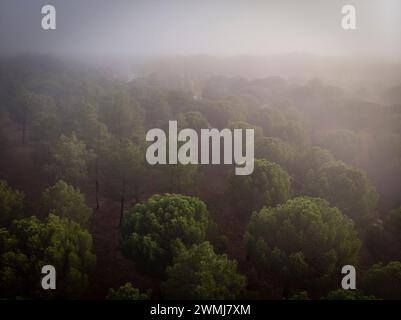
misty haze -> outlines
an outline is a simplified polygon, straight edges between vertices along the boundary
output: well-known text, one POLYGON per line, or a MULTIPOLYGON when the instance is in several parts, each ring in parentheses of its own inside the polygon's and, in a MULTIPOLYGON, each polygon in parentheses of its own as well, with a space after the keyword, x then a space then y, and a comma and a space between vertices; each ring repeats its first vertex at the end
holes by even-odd
MULTIPOLYGON (((306 1, 219 0, 111 1, 101 0, 0 0, 0 299, 217 300, 255 300, 308 299, 351 300, 401 299, 401 2, 396 0, 306 1), (146 153, 152 141, 146 139, 147 132, 169 132, 169 123, 201 136, 202 129, 252 130, 254 158, 248 175, 236 175, 236 163, 220 161, 219 165, 146 162, 146 153), (342 7, 350 3, 355 9, 355 29, 344 29, 342 7), (54 29, 43 30, 44 5, 55 7, 54 29), (56 272, 57 289, 43 279, 42 267, 51 265, 56 272), (357 275, 345 289, 343 267, 351 266, 357 275)), ((186 142, 168 139, 164 147, 177 143, 176 151, 186 142)), ((224 153, 223 142, 212 151, 224 153)), ((49 280, 53 269, 45 267, 49 280)))

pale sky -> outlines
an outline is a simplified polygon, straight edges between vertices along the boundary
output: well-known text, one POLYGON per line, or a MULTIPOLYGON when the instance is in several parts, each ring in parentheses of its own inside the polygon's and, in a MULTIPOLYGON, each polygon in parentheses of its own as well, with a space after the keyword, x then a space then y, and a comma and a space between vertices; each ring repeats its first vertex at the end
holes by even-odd
POLYGON ((189 54, 233 55, 242 54, 259 55, 295 52, 310 53, 322 55, 345 55, 392 58, 398 60, 401 56, 401 1, 395 0, 130 0, 0 0, 0 53, 43 53, 77 55, 136 55, 189 54), (46 4, 53 4, 57 11, 57 29, 53 31, 45 31, 41 29, 41 7, 46 4), (346 4, 351 4, 356 7, 357 19, 357 31, 344 31, 341 27, 341 7, 346 4))

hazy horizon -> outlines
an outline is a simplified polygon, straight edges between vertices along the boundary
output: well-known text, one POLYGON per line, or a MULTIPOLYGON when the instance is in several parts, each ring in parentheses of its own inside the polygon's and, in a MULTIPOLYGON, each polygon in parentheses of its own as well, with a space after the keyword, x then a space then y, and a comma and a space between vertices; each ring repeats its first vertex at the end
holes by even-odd
POLYGON ((202 55, 210 55, 220 57, 246 55, 259 56, 289 54, 308 54, 320 56, 358 57, 399 62, 401 55, 401 43, 395 40, 401 38, 401 2, 393 0, 378 1, 368 0, 345 1, 337 0, 328 2, 309 0, 301 2, 288 0, 282 1, 190 1, 174 0, 162 2, 156 1, 135 1, 119 0, 112 3, 102 0, 65 1, 59 0, 48 1, 38 0, 29 1, 15 0, 1 0, 0 8, 0 53, 7 54, 25 53, 91 57, 144 57, 202 55), (41 30, 41 8, 46 4, 54 5, 57 13, 57 29, 50 31, 41 30), (357 30, 348 31, 342 30, 340 23, 342 18, 341 7, 349 3, 356 7, 357 30))

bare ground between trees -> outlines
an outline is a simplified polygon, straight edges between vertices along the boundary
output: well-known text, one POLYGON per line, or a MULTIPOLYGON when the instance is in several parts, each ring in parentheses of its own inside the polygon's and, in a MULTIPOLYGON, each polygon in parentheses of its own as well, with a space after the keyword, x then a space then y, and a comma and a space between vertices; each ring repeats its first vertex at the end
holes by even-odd
MULTIPOLYGON (((94 210, 90 231, 93 237, 94 245, 94 250, 97 257, 97 266, 95 271, 90 278, 90 285, 84 297, 91 299, 103 299, 107 294, 108 288, 117 287, 129 281, 139 288, 150 288, 155 287, 156 283, 139 274, 135 270, 134 263, 124 258, 119 249, 119 204, 111 201, 102 201, 100 210, 94 210)), ((48 186, 42 175, 41 168, 36 167, 32 158, 32 153, 33 149, 29 141, 22 145, 21 138, 21 130, 13 123, 9 120, 3 129, 6 135, 7 141, 7 145, 3 155, 0 158, 0 179, 4 179, 14 188, 24 192, 27 200, 31 209, 37 207, 42 191, 48 186)), ((85 195, 90 205, 93 209, 95 206, 95 202, 91 200, 91 195, 85 195)))
MULTIPOLYGON (((134 262, 125 258, 120 249, 120 232, 119 228, 120 210, 120 204, 115 201, 101 199, 99 210, 94 209, 90 229, 93 239, 97 263, 96 269, 89 279, 90 284, 83 297, 87 299, 105 299, 109 288, 116 288, 128 282, 143 290, 151 288, 155 296, 159 295, 159 281, 150 278, 143 274, 136 271, 134 262)), ((0 179, 4 179, 14 188, 24 192, 28 201, 30 209, 37 207, 42 191, 48 186, 48 182, 43 177, 42 168, 38 168, 32 158, 33 148, 29 140, 29 135, 26 143, 22 145, 20 128, 11 121, 7 121, 6 126, 2 128, 6 135, 7 145, 4 153, 0 158, 0 179)), ((217 185, 210 186, 206 180, 201 188, 201 194, 206 190, 209 197, 203 200, 210 204, 209 208, 210 216, 217 224, 218 233, 226 236, 228 240, 228 256, 238 261, 240 270, 245 268, 243 236, 244 232, 244 224, 236 219, 230 208, 221 208, 220 201, 224 194, 223 186, 217 185)), ((96 208, 95 195, 90 190, 95 188, 89 188, 85 195, 88 203, 92 208, 96 208)), ((212 175, 219 174, 217 168, 211 168, 212 175)))

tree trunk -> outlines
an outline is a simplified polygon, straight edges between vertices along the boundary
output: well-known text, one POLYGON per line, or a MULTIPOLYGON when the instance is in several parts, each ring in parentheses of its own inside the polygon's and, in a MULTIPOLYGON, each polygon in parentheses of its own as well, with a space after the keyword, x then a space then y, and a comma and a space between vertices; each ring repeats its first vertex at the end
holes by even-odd
POLYGON ((95 187, 96 205, 96 210, 99 210, 100 207, 99 202, 99 185, 98 168, 98 158, 96 158, 95 167, 95 187))
POLYGON ((286 284, 283 289, 283 297, 286 299, 290 298, 289 297, 290 289, 288 285, 289 284, 286 284))
POLYGON ((174 184, 174 165, 172 165, 169 172, 170 177, 168 178, 170 178, 169 189, 169 193, 173 193, 175 191, 174 184))
POLYGON ((121 201, 120 214, 119 227, 121 226, 123 217, 125 202, 125 188, 126 188, 125 184, 125 179, 123 179, 122 189, 121 196, 121 201))

